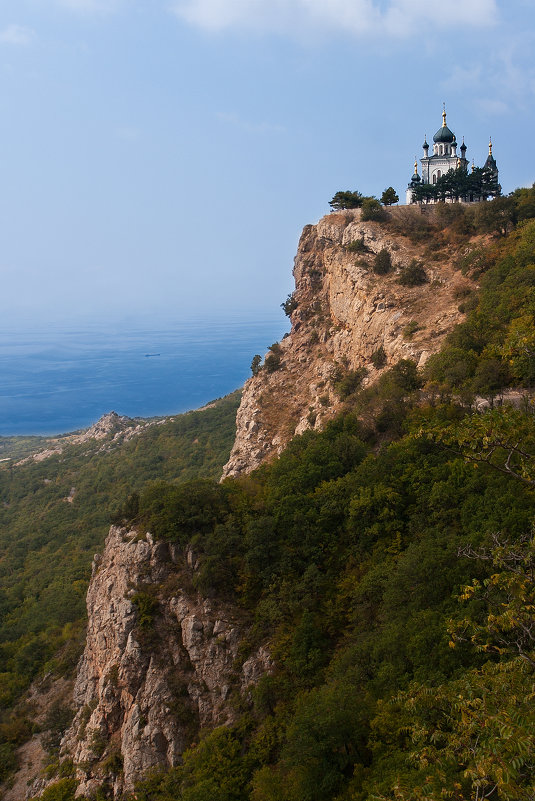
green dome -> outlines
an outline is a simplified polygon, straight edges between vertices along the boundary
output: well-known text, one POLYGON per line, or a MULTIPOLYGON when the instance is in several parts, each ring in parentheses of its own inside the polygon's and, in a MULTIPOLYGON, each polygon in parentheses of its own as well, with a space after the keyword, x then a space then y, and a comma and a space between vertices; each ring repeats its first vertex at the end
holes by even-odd
POLYGON ((433 138, 434 143, 452 143, 455 139, 453 132, 446 126, 448 125, 443 125, 436 133, 433 138))

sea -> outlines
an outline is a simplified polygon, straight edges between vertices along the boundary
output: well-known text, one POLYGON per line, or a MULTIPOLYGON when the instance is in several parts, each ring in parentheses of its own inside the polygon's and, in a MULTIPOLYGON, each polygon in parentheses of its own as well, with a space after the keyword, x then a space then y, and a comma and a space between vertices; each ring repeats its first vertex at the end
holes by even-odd
POLYGON ((106 413, 112 411, 131 417, 148 417, 172 415, 197 408, 240 387, 251 374, 250 367, 252 357, 257 353, 263 356, 272 343, 280 340, 289 327, 287 319, 278 314, 260 314, 243 318, 239 314, 207 319, 190 317, 170 322, 127 324, 112 328, 98 325, 49 325, 45 328, 0 329, 0 436, 21 435, 52 435, 71 432, 88 427, 106 413))

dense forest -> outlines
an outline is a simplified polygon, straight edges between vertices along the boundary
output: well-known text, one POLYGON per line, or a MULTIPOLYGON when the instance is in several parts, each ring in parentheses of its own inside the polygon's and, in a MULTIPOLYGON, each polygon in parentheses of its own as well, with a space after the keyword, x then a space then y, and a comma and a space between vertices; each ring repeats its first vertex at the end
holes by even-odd
MULTIPOLYGON (((97 511, 90 492, 102 491, 116 522, 195 549, 201 560, 195 579, 198 591, 238 604, 251 623, 249 650, 267 641, 276 667, 254 688, 251 706, 232 695, 239 712, 237 724, 195 735, 179 767, 146 777, 133 796, 138 801, 461 801, 527 801, 535 799, 535 539, 535 422, 532 390, 535 373, 535 190, 518 190, 512 197, 485 203, 476 220, 490 233, 486 243, 465 252, 457 268, 478 280, 480 289, 461 299, 466 318, 420 372, 409 359, 393 365, 369 388, 347 380, 344 411, 321 432, 309 431, 293 440, 277 460, 243 477, 217 483, 214 472, 168 466, 166 448, 154 441, 150 476, 132 476, 128 465, 103 466, 88 485, 88 517, 97 511)), ((2 647, 7 705, 44 664, 43 656, 30 663, 40 646, 51 660, 70 621, 57 619, 49 631, 40 612, 63 581, 81 610, 85 574, 75 560, 56 562, 57 582, 31 591, 32 555, 24 560, 13 545, 20 537, 13 517, 10 547, 3 550, 2 569, 9 558, 26 571, 0 600, 8 612, 2 647), (27 597, 33 605, 25 618, 27 597)), ((52 461, 26 481, 4 474, 4 515, 9 515, 15 498, 45 510, 43 478, 54 478, 52 461)), ((71 801, 77 785, 66 762, 42 797, 46 801, 71 801)), ((442 226, 462 230, 476 221, 475 211, 460 206, 443 210, 442 226)), ((7 762, 18 728, 30 725, 22 713, 5 717, 0 729, 7 762)), ((80 552, 94 549, 83 522, 75 530, 62 523, 80 552)), ((50 532, 45 519, 31 547, 43 559, 50 532)), ((56 497, 64 497, 74 482, 62 476, 56 497)))

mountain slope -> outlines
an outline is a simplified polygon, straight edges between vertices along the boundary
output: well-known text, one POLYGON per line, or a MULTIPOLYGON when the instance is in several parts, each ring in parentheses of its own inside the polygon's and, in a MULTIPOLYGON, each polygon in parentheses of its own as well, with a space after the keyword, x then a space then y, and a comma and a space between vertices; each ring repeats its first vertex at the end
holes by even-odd
POLYGON ((247 389, 260 386, 255 415, 238 423, 253 461, 234 462, 238 475, 221 482, 206 480, 151 484, 122 504, 101 560, 97 560, 89 592, 89 639, 77 680, 75 718, 62 740, 58 761, 51 765, 43 801, 83 797, 128 798, 131 786, 138 801, 422 801, 438 801, 446 791, 459 801, 473 801, 482 794, 521 801, 533 797, 535 753, 531 696, 535 658, 531 636, 535 593, 531 531, 535 507, 535 426, 531 393, 535 376, 535 221, 520 221, 518 197, 471 208, 433 209, 430 218, 395 210, 387 220, 350 231, 347 246, 305 230, 327 271, 310 296, 302 288, 289 306, 293 334, 274 348, 247 389), (352 274, 346 253, 367 263, 365 292, 342 278, 343 292, 331 293, 337 274, 352 274), (348 315, 343 328, 333 328, 331 309, 351 309, 374 298, 369 321, 348 315), (402 266, 382 272, 379 240, 404 258, 402 266), (317 407, 308 402, 315 375, 330 368, 317 407), (390 298, 408 319, 400 336, 391 317, 371 318, 391 311, 390 298), (424 278, 414 255, 424 245, 428 256, 424 278), (495 404, 514 387, 517 407, 495 404), (447 331, 439 327, 442 314, 462 321, 447 331), (377 253, 365 240, 366 231, 374 233, 377 253), (476 398, 484 397, 488 410, 479 413, 476 398), (435 337, 442 347, 429 356, 435 337))
POLYGON ((292 331, 276 348, 277 368, 272 370, 269 363, 246 383, 237 419, 237 437, 223 475, 236 475, 253 469, 282 450, 292 436, 310 428, 319 429, 341 409, 342 403, 336 384, 350 371, 365 368, 368 372, 363 385, 373 382, 383 369, 406 357, 422 366, 430 355, 439 349, 446 335, 464 316, 459 310, 460 300, 474 289, 474 281, 458 272, 459 261, 484 242, 484 234, 466 234, 446 226, 434 206, 424 210, 405 207, 391 210, 389 219, 382 222, 362 221, 360 210, 331 213, 312 226, 306 226, 300 239, 294 270, 296 288, 291 299, 292 331), (377 274, 376 255, 387 252, 392 264, 387 273, 377 274))

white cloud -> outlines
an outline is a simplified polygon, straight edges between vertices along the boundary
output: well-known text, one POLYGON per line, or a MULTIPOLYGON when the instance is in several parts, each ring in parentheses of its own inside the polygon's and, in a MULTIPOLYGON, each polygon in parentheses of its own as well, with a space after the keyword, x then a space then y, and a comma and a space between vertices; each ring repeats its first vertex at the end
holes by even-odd
POLYGON ((431 24, 438 29, 462 26, 484 27, 495 23, 497 19, 496 0, 468 0, 456 5, 451 13, 441 0, 388 0, 387 4, 381 0, 174 0, 172 10, 179 18, 204 29, 215 31, 233 28, 241 28, 283 32, 299 35, 303 29, 340 31, 359 36, 371 33, 399 36, 421 35, 422 25, 431 24))
POLYGON ((498 17, 496 0, 465 0, 454 7, 451 11, 439 0, 396 0, 392 0, 384 15, 384 22, 388 30, 394 34, 408 35, 412 33, 420 33, 423 26, 439 29, 452 28, 461 29, 465 26, 480 28, 486 27, 496 24, 498 17))
POLYGON ((32 43, 35 37, 35 33, 32 29, 22 26, 14 24, 10 24, 0 31, 0 43, 18 46, 26 46, 32 43))
POLYGON ((475 104, 481 112, 490 117, 502 115, 515 109, 529 109, 535 100, 535 68, 533 64, 532 55, 535 44, 535 35, 529 31, 523 35, 518 35, 509 40, 505 37, 499 48, 489 53, 484 66, 480 63, 455 67, 441 85, 446 90, 452 85, 460 86, 473 97, 475 104))

